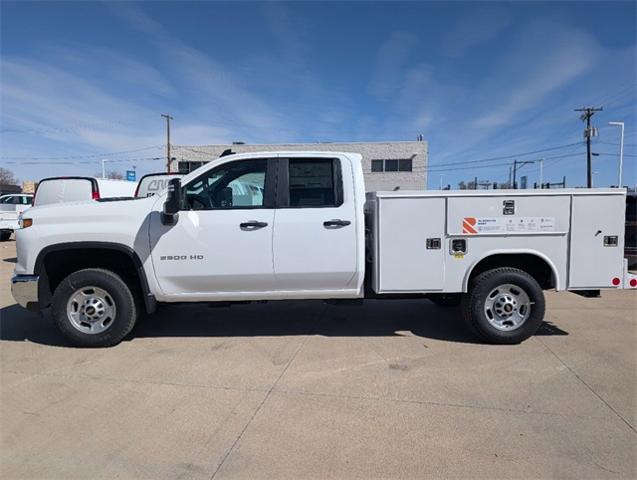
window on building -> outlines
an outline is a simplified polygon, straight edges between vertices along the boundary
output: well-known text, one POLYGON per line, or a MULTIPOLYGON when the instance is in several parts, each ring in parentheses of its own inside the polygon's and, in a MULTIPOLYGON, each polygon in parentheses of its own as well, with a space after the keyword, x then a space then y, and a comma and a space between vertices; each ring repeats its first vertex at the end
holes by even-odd
POLYGON ((372 160, 371 163, 371 171, 374 172, 383 172, 384 170, 383 164, 383 160, 372 160))
POLYGON ((392 160, 387 159, 389 160, 385 160, 385 166, 384 171, 387 172, 393 172, 398 171, 398 164, 399 166, 398 160, 390 159, 392 160))
POLYGON ((187 174, 203 165, 204 163, 205 162, 197 161, 179 161, 178 164, 178 169, 179 173, 183 174, 187 174))
POLYGON ((399 162, 399 171, 407 172, 411 172, 412 170, 412 159, 400 159, 399 162))
POLYGON ((375 159, 371 161, 371 171, 374 172, 409 172, 413 171, 413 161, 410 157, 409 159, 375 159))
POLYGON ((289 159, 289 207, 332 207, 340 205, 338 191, 340 191, 340 176, 336 174, 338 166, 334 159, 320 158, 316 159, 289 159))

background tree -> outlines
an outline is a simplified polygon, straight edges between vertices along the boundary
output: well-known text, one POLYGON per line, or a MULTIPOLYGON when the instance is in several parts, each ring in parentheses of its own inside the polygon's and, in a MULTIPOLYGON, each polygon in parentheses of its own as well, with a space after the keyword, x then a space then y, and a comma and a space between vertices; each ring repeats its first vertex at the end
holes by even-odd
POLYGON ((12 171, 2 167, 0 167, 0 184, 13 185, 17 185, 19 181, 15 176, 13 172, 12 171))
POLYGON ((461 180, 458 184, 458 189, 463 190, 471 189, 470 190, 476 189, 476 184, 475 180, 471 180, 466 182, 461 180))

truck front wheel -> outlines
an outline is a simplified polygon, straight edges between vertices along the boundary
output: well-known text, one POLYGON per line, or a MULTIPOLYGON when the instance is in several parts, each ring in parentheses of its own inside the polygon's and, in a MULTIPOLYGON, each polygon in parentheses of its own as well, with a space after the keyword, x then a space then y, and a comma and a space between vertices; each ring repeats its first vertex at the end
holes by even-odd
POLYGON ((487 271, 480 274, 470 283, 469 290, 462 300, 462 308, 464 319, 471 329, 482 339, 487 342, 497 344, 512 344, 519 343, 536 333, 543 321, 545 310, 545 302, 543 292, 537 281, 527 273, 515 268, 503 267, 487 271))
POLYGON ((57 286, 52 299, 52 316, 56 325, 60 331, 75 347, 105 347, 117 344, 131 331, 136 321, 137 313, 134 299, 129 288, 119 276, 107 270, 99 269, 85 269, 73 273, 67 277, 57 286))

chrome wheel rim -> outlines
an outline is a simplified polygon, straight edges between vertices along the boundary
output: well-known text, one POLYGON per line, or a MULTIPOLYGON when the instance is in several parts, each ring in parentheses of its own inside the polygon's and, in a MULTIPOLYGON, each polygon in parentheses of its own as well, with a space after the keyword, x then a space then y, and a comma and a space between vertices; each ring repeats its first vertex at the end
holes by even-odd
POLYGON ((106 291, 98 287, 92 286, 86 286, 77 290, 71 295, 67 304, 67 317, 73 327, 83 333, 90 334, 98 334, 107 330, 113 325, 116 314, 116 305, 111 295, 106 291))
POLYGON ((509 331, 514 330, 523 325, 530 316, 532 303, 528 295, 521 287, 511 284, 503 284, 493 289, 489 294, 486 299, 484 307, 484 312, 489 323, 495 328, 502 331, 509 331))

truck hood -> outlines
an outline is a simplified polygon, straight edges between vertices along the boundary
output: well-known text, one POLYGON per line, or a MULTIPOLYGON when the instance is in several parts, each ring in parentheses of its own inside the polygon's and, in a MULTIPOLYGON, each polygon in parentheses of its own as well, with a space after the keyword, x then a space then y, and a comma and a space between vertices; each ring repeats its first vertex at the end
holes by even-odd
POLYGON ((118 218, 122 220, 127 219, 142 218, 149 214, 160 197, 147 197, 143 198, 109 199, 100 201, 92 200, 51 204, 33 207, 24 212, 23 217, 33 219, 35 225, 54 223, 73 223, 94 222, 98 220, 110 221, 118 218))

